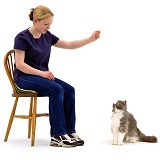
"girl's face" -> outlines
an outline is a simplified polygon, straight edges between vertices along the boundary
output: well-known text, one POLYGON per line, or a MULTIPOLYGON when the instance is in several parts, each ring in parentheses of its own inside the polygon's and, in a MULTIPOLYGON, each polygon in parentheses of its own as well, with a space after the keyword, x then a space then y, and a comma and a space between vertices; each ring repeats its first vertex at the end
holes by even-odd
POLYGON ((34 24, 36 28, 38 31, 39 32, 42 34, 44 34, 49 30, 53 20, 53 16, 49 16, 51 17, 48 17, 39 21, 36 19, 34 19, 34 24))

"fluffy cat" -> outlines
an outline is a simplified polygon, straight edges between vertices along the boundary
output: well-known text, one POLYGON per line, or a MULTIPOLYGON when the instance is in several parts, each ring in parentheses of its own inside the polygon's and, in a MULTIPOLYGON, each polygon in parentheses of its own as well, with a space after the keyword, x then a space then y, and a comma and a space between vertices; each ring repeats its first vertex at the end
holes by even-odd
POLYGON ((142 142, 147 142, 156 143, 157 141, 157 137, 155 136, 147 136, 141 132, 137 126, 137 122, 133 115, 127 111, 127 102, 125 101, 119 100, 114 104, 113 102, 112 110, 111 125, 111 129, 113 136, 113 140, 112 144, 115 145, 123 145, 125 140, 127 140, 131 143, 136 143, 137 141, 142 142))

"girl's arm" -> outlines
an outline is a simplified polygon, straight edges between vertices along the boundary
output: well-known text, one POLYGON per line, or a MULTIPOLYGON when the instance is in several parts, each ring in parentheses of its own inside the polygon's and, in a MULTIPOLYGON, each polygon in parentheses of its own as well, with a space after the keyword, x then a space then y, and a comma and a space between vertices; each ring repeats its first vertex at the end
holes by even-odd
POLYGON ((94 31, 91 35, 90 37, 79 40, 69 41, 67 41, 60 39, 59 40, 54 46, 61 48, 68 49, 74 49, 82 47, 90 43, 96 41, 99 37, 100 39, 100 31, 94 31))
POLYGON ((54 80, 54 74, 53 76, 52 72, 48 71, 42 71, 34 68, 30 66, 24 62, 25 52, 26 51, 19 50, 15 50, 15 56, 16 68, 23 72, 27 74, 40 76, 46 78, 51 79, 49 80, 54 80))

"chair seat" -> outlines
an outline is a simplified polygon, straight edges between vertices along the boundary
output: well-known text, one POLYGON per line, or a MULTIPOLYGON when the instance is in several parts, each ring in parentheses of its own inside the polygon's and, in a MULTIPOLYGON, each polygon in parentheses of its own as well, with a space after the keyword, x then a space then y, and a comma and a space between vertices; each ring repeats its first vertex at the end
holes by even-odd
POLYGON ((36 91, 23 89, 17 86, 16 82, 15 84, 15 88, 17 92, 17 93, 21 93, 25 94, 26 92, 26 94, 31 93, 36 93, 37 95, 37 92, 36 91))
POLYGON ((15 85, 16 92, 11 95, 14 97, 18 97, 16 96, 23 97, 48 97, 46 96, 45 96, 41 94, 40 94, 33 90, 29 90, 23 89, 17 86, 16 82, 15 85))

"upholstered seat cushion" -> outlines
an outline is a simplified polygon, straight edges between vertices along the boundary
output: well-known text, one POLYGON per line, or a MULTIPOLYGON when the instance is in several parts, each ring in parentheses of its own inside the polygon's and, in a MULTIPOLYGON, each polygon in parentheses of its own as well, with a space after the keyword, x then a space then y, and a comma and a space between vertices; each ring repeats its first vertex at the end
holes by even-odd
POLYGON ((26 90, 19 87, 15 84, 15 88, 18 94, 19 93, 38 93, 36 91, 30 90, 26 90))

